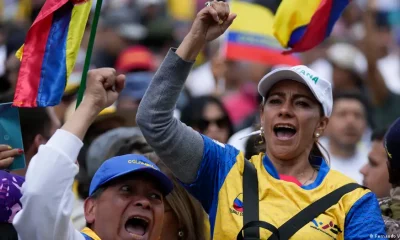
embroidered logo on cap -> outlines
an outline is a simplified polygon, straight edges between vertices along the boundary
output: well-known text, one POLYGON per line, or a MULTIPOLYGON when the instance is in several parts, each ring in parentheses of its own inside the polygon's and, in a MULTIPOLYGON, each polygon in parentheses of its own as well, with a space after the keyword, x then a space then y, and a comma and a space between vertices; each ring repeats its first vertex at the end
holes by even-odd
POLYGON ((312 80, 316 85, 319 80, 319 77, 315 76, 302 67, 301 67, 294 68, 295 71, 307 77, 311 80, 312 80))
POLYGON ((143 165, 147 167, 150 167, 157 170, 154 166, 148 163, 138 160, 128 160, 128 163, 131 164, 138 164, 143 165))

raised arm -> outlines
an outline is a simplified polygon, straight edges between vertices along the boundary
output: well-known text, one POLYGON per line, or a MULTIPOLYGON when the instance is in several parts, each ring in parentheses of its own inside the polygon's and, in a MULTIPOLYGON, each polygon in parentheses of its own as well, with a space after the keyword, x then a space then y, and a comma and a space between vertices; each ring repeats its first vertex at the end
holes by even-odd
POLYGON ((195 179, 201 163, 203 155, 204 143, 200 134, 182 123, 173 117, 173 113, 179 95, 182 90, 187 77, 197 56, 207 42, 215 39, 222 35, 231 24, 237 15, 229 14, 229 8, 226 3, 214 1, 211 6, 205 8, 198 13, 190 31, 176 51, 170 50, 164 61, 154 77, 145 95, 140 104, 136 120, 145 138, 159 156, 181 181, 188 183, 192 183, 195 179))
POLYGON ((13 223, 18 233, 19 239, 24 240, 52 240, 56 239, 75 240, 84 240, 83 235, 75 229, 70 219, 73 207, 74 197, 72 190, 72 186, 74 178, 78 171, 78 167, 75 162, 79 152, 83 144, 82 140, 87 130, 98 114, 105 107, 111 105, 117 98, 118 94, 122 89, 125 81, 123 76, 115 77, 115 70, 111 69, 99 69, 90 72, 88 80, 88 86, 84 100, 72 117, 65 124, 62 129, 57 131, 46 144, 40 147, 38 152, 31 161, 26 174, 26 180, 22 188, 23 195, 21 199, 22 209, 14 218, 13 223), (114 84, 116 91, 111 90, 114 84))

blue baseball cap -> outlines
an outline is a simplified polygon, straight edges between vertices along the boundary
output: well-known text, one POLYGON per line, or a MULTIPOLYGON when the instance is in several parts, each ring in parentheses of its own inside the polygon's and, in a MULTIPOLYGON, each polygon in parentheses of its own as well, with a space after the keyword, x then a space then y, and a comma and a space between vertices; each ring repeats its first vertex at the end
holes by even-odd
POLYGON ((399 149, 400 143, 400 118, 398 118, 391 126, 388 130, 385 135, 385 147, 391 167, 400 169, 400 147, 399 149))
POLYGON ((152 176, 156 180, 157 180, 161 190, 165 196, 172 191, 173 185, 170 179, 152 162, 148 159, 142 155, 134 154, 125 155, 114 157, 105 161, 96 172, 91 182, 89 192, 89 197, 101 186, 113 180, 125 175, 135 173, 146 173, 152 176))

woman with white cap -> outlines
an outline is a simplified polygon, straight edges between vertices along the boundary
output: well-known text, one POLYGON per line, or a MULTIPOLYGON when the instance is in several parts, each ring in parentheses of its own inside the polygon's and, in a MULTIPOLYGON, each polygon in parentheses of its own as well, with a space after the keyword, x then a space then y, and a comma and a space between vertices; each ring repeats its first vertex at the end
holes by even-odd
POLYGON ((201 203, 209 215, 212 239, 244 239, 258 239, 370 239, 386 233, 375 195, 338 172, 331 170, 323 156, 315 156, 313 150, 317 150, 317 142, 327 126, 332 109, 332 91, 330 83, 305 66, 277 69, 265 76, 259 83, 259 92, 264 99, 261 113, 261 128, 259 132, 264 140, 266 152, 252 157, 249 161, 245 159, 243 153, 229 145, 225 145, 202 135, 173 118, 173 112, 177 99, 197 55, 207 42, 215 39, 225 32, 237 15, 230 13, 228 3, 213 1, 198 13, 190 31, 178 48, 170 51, 151 83, 140 105, 137 117, 137 122, 148 142, 160 157, 201 203))

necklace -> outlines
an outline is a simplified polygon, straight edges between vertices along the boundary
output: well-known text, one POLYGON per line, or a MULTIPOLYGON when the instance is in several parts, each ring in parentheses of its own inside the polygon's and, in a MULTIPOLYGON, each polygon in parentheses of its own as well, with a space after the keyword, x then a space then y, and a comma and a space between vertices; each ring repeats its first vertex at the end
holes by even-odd
POLYGON ((314 175, 316 171, 313 167, 313 172, 310 178, 311 179, 309 179, 303 183, 302 184, 302 185, 306 185, 306 183, 307 183, 313 179, 314 177, 314 175))

